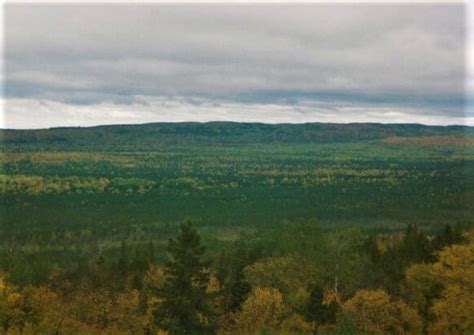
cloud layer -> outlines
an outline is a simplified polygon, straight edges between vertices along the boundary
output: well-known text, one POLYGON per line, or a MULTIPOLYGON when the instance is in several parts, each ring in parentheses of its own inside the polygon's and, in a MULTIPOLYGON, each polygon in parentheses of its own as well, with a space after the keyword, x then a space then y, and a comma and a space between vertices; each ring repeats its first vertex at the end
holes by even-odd
POLYGON ((162 121, 197 121, 220 120, 273 122, 307 122, 320 121, 343 122, 418 122, 436 124, 470 123, 472 118, 464 109, 465 49, 464 4, 337 4, 263 4, 259 5, 215 4, 125 4, 49 5, 15 4, 5 6, 5 20, 4 127, 31 128, 65 125, 89 125, 107 123, 132 123, 162 121))

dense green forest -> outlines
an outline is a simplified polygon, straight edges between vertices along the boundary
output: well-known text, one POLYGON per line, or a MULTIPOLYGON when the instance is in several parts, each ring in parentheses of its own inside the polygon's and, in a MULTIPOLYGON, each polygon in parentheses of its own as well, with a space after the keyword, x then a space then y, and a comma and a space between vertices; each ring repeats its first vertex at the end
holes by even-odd
POLYGON ((462 334, 474 333, 474 233, 474 128, 457 126, 437 127, 416 125, 348 124, 250 124, 217 122, 213 123, 177 123, 38 130, 0 130, 0 333, 15 334, 462 334))

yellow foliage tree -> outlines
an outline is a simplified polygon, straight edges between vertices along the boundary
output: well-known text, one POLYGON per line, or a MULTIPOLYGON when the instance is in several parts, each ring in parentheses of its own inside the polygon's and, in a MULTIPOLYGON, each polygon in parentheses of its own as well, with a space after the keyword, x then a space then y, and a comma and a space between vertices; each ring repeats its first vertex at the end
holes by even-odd
POLYGON ((151 265, 144 278, 144 282, 148 287, 155 288, 161 288, 164 283, 166 279, 165 271, 163 267, 156 265, 151 265))
POLYGON ((284 308, 282 295, 277 289, 269 288, 255 288, 243 304, 240 311, 234 315, 235 329, 238 333, 245 334, 253 334, 262 329, 277 329, 279 326, 284 313, 284 308))
POLYGON ((349 300, 343 304, 343 311, 353 319, 359 329, 374 335, 393 334, 420 334, 422 326, 418 315, 414 309, 410 307, 402 301, 393 301, 385 291, 380 290, 360 290, 349 300))
POLYGON ((85 324, 75 319, 70 311, 70 306, 59 297, 57 293, 46 287, 41 286, 39 287, 28 287, 22 290, 23 304, 23 309, 27 311, 29 315, 22 333, 41 334, 54 334, 79 333, 92 332, 92 328, 85 324))
POLYGON ((431 334, 470 334, 474 333, 474 240, 471 232, 470 241, 468 245, 453 245, 442 250, 439 254, 439 259, 433 266, 433 273, 445 284, 445 288, 440 299, 436 300, 432 308, 432 310, 436 318, 429 328, 431 334))
MULTIPOLYGON (((165 282, 166 278, 165 269, 161 266, 155 265, 151 265, 144 277, 144 283, 147 289, 151 290, 151 291, 162 288, 162 287, 165 282)), ((160 304, 161 300, 159 297, 154 294, 148 294, 146 304, 146 311, 144 321, 144 328, 148 329, 151 332, 155 330, 154 317, 154 312, 160 304)), ((160 329, 155 331, 161 331, 160 329)))
POLYGON ((143 326, 145 322, 144 317, 138 312, 139 302, 139 292, 136 290, 130 290, 118 294, 110 316, 111 323, 115 324, 119 330, 132 334, 137 334, 142 332, 143 326))
POLYGON ((0 333, 13 334, 43 334, 90 333, 90 329, 84 324, 72 317, 67 305, 63 303, 56 293, 45 287, 34 287, 30 286, 20 290, 14 286, 6 282, 4 278, 0 276, 0 333))
POLYGON ((4 332, 11 328, 21 330, 22 326, 23 326, 25 317, 24 312, 21 308, 22 302, 22 297, 18 290, 15 286, 10 285, 6 280, 3 274, 0 273, 0 330, 4 332))
POLYGON ((309 295, 309 287, 314 284, 315 278, 318 278, 317 271, 313 264, 303 257, 289 256, 284 257, 272 257, 259 261, 244 269, 245 277, 252 287, 260 287, 275 288, 283 295, 286 305, 297 310, 302 310, 308 301, 309 295))
POLYGON ((443 287, 440 278, 433 273, 432 264, 415 264, 409 267, 406 271, 404 284, 402 288, 402 292, 405 299, 410 305, 417 309, 419 314, 425 322, 425 327, 427 327, 426 321, 432 318, 431 307, 434 301, 440 294, 443 287))

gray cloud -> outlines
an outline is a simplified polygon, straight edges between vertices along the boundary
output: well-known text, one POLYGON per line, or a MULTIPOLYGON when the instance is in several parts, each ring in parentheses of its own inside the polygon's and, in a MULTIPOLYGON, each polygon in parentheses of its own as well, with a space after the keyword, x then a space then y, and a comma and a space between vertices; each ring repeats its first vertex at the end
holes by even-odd
MULTIPOLYGON (((262 4, 258 5, 232 4, 112 4, 61 4, 10 4, 5 6, 5 107, 4 124, 31 128, 36 125, 17 121, 23 100, 24 110, 21 115, 40 113, 32 108, 32 101, 43 101, 76 111, 79 119, 84 106, 95 107, 111 104, 120 109, 136 105, 140 95, 148 97, 146 103, 154 106, 153 118, 132 118, 129 122, 141 121, 168 120, 213 119, 201 108, 193 108, 194 116, 177 109, 172 112, 164 105, 149 102, 166 97, 172 102, 179 96, 189 100, 220 101, 242 109, 232 109, 243 121, 248 107, 277 105, 293 113, 298 122, 323 120, 327 100, 338 106, 336 118, 343 122, 354 119, 348 108, 369 108, 372 113, 379 109, 378 121, 392 120, 386 111, 396 109, 416 120, 426 120, 430 115, 445 123, 462 122, 465 71, 464 66, 465 41, 464 4, 262 4), (312 109, 301 116, 298 112, 309 99, 312 109)), ((67 115, 57 111, 51 124, 61 122, 67 115)), ((115 123, 118 118, 110 115, 96 122, 115 123)), ((276 118, 268 113, 261 121, 276 122, 276 118)), ((361 122, 368 115, 360 115, 361 122)), ((76 117, 72 111, 67 117, 76 117)), ((219 119, 227 113, 214 116, 219 119)))

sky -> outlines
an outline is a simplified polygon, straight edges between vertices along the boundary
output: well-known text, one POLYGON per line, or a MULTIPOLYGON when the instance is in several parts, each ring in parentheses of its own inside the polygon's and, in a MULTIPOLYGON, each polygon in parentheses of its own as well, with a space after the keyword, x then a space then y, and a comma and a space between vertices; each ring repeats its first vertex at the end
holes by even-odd
POLYGON ((468 57, 471 20, 466 20, 466 3, 385 4, 356 3, 336 4, 152 4, 24 4, 4 4, 2 128, 37 128, 157 122, 205 121, 225 121, 281 123, 328 122, 346 123, 351 122, 413 123, 441 125, 457 124, 474 125, 474 113, 470 105, 474 82, 468 57))

